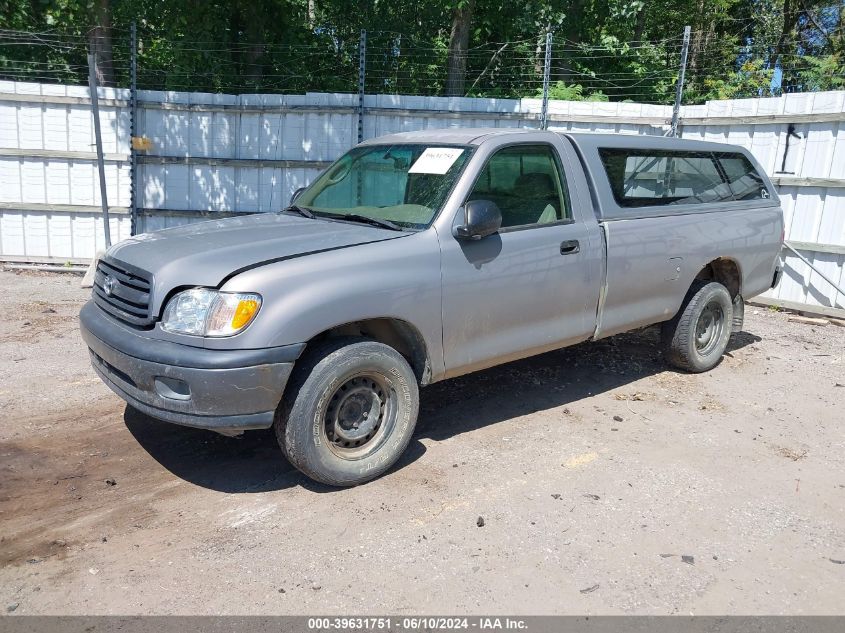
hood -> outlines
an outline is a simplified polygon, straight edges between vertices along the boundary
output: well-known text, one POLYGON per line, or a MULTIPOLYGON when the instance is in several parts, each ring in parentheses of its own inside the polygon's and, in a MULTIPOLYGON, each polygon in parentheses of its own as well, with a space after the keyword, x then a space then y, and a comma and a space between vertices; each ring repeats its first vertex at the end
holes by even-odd
POLYGON ((346 222, 303 218, 286 214, 266 213, 191 224, 136 236, 116 244, 108 251, 107 256, 149 272, 154 278, 153 300, 159 300, 171 289, 178 286, 218 286, 227 278, 246 269, 275 261, 322 251, 342 248, 405 236, 409 234, 366 225, 346 222))

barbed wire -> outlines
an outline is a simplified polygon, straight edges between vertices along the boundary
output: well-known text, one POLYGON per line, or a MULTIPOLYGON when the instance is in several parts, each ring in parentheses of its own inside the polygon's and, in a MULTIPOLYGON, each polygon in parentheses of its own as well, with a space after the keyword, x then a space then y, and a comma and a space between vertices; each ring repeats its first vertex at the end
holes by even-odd
MULTIPOLYGON (((172 40, 139 28, 138 89, 231 92, 301 93, 307 91, 358 92, 358 34, 310 34, 308 42, 279 43, 186 39, 172 40)), ((392 31, 376 30, 368 32, 364 85, 365 93, 441 96, 459 89, 459 96, 536 97, 542 94, 545 53, 545 34, 501 42, 484 42, 471 47, 459 57, 465 71, 457 87, 450 80, 448 68, 449 50, 444 39, 428 39, 392 31)), ((550 60, 551 94, 571 97, 672 103, 682 47, 682 34, 670 37, 601 43, 577 42, 554 33, 550 60)), ((803 39, 797 36, 782 41, 775 59, 772 43, 734 37, 709 43, 687 69, 687 87, 694 100, 718 83, 747 82, 734 91, 742 97, 776 93, 778 88, 765 82, 777 72, 783 77, 781 88, 798 85, 816 62, 798 51, 803 39)), ((0 29, 0 79, 79 84, 87 83, 87 54, 96 32, 66 33, 55 30, 35 32, 0 29)), ((101 69, 116 85, 127 87, 131 62, 128 29, 111 29, 111 59, 101 59, 101 69)), ((831 68, 824 75, 832 80, 845 76, 845 69, 831 68)), ((693 32, 693 41, 705 42, 703 31, 693 32)))

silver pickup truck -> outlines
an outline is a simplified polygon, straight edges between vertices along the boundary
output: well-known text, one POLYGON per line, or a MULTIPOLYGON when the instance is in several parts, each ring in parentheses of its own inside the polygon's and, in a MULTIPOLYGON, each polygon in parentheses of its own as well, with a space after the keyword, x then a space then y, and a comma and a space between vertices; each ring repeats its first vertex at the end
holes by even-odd
POLYGON ((337 486, 360 484, 385 472, 407 448, 417 419, 420 386, 588 340, 660 323, 667 362, 683 370, 700 373, 718 365, 731 334, 742 326, 743 300, 765 291, 779 282, 783 218, 777 193, 750 153, 730 145, 643 136, 578 134, 505 129, 456 129, 399 134, 363 142, 336 161, 282 211, 205 222, 132 237, 112 247, 98 263, 92 299, 81 311, 81 330, 96 372, 112 390, 138 410, 161 420, 230 434, 272 426, 287 459, 314 480, 337 486))

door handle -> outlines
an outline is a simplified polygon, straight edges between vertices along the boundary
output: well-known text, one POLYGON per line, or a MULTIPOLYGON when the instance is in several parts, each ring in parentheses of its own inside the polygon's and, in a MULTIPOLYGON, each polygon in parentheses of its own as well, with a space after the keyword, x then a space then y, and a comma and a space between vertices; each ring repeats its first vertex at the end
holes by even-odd
POLYGON ((565 255, 578 253, 580 250, 580 245, 578 240, 569 240, 563 241, 560 245, 560 254, 565 255))

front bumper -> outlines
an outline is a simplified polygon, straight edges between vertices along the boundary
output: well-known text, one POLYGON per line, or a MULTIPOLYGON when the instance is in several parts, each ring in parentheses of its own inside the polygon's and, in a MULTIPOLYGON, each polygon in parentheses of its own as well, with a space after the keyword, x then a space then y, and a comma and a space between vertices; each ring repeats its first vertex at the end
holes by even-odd
POLYGON ((275 412, 295 362, 304 348, 304 344, 256 350, 219 350, 194 347, 148 337, 137 330, 124 326, 105 314, 92 302, 87 302, 80 314, 80 328, 83 339, 88 346, 94 370, 109 388, 133 407, 155 418, 182 425, 228 432, 267 428, 272 425, 275 412))

